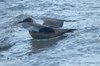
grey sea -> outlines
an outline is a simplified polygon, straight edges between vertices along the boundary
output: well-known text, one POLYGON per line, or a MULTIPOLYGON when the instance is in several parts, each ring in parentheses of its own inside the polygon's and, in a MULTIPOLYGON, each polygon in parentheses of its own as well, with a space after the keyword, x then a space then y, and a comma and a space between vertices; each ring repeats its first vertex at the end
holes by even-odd
POLYGON ((0 0, 0 66, 100 66, 100 0, 0 0), (64 23, 63 29, 64 28, 70 28, 77 29, 75 32, 71 33, 67 33, 61 36, 50 39, 37 40, 35 39, 33 40, 26 29, 24 29, 21 25, 16 22, 22 18, 17 18, 17 17, 22 14, 32 15, 35 18, 38 23, 42 24, 43 22, 40 20, 38 19, 41 17, 46 16, 54 18, 69 20, 74 20, 78 21, 73 23, 72 22, 68 23, 64 23))

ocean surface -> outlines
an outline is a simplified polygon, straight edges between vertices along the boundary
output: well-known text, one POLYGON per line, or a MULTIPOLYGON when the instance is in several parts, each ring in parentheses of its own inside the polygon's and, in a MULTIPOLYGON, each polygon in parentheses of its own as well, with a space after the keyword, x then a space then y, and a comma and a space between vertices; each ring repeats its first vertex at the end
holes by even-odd
POLYGON ((100 0, 0 0, 0 66, 100 66, 100 0), (78 22, 72 23, 73 22, 68 23, 64 23, 63 29, 64 28, 73 28, 77 29, 75 32, 71 33, 67 33, 61 36, 54 38, 50 39, 40 40, 32 39, 27 30, 22 27, 18 22, 19 21, 26 17, 25 15, 29 15, 33 16, 36 21, 41 24, 43 23, 42 20, 38 19, 41 17, 46 16, 54 18, 69 20, 75 20, 78 22))

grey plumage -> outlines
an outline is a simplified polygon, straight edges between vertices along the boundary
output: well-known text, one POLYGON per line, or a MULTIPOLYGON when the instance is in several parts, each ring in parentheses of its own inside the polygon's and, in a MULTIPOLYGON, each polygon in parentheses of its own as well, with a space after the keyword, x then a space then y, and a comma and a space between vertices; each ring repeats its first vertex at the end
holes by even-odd
POLYGON ((43 23, 44 21, 43 25, 44 25, 57 28, 62 27, 63 27, 63 23, 66 22, 76 22, 76 20, 64 20, 53 18, 48 17, 44 16, 46 17, 42 17, 43 23))

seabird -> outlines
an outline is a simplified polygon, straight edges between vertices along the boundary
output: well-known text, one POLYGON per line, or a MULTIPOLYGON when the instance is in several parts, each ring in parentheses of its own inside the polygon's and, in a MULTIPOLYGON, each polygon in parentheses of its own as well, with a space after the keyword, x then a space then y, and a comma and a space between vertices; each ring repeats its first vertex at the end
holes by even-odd
POLYGON ((76 20, 63 20, 55 18, 52 18, 50 17, 45 16, 41 18, 43 21, 43 25, 44 25, 56 28, 62 27, 64 22, 76 22, 76 20))
POLYGON ((24 20, 19 22, 20 23, 22 23, 23 27, 28 30, 31 36, 36 39, 47 39, 55 37, 60 36, 65 33, 67 33, 75 31, 77 29, 67 29, 55 28, 49 27, 45 25, 43 25, 36 23, 33 19, 29 17, 30 18, 25 18, 24 20))

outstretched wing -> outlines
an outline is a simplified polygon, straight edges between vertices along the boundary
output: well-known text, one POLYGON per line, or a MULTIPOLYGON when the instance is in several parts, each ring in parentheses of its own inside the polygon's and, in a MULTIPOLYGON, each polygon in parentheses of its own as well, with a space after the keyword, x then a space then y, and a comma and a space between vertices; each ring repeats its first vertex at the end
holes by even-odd
POLYGON ((63 22, 65 21, 57 19, 54 18, 44 17, 41 19, 45 22, 42 24, 50 27, 54 27, 58 28, 63 26, 63 22))
POLYGON ((63 20, 54 18, 46 17, 46 16, 41 19, 44 21, 43 25, 44 25, 57 28, 62 27, 63 27, 63 23, 66 22, 76 22, 76 20, 63 20))

